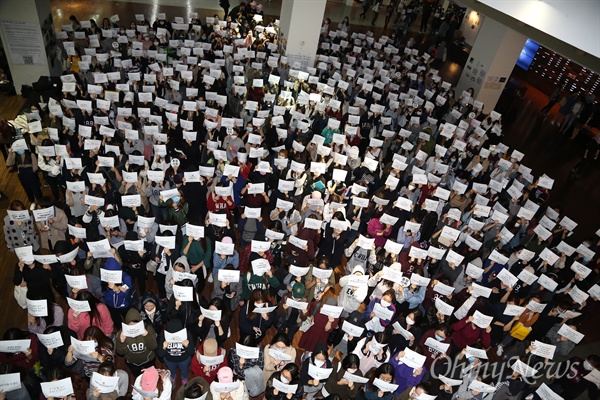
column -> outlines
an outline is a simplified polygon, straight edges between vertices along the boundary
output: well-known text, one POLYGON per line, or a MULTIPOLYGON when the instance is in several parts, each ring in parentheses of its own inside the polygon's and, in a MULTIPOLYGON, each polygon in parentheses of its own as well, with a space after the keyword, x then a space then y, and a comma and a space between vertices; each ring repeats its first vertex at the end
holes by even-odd
POLYGON ((489 112, 494 109, 510 76, 527 38, 521 34, 490 18, 486 18, 482 23, 477 37, 470 53, 458 84, 456 93, 459 97, 463 90, 474 88, 474 99, 484 103, 484 112, 489 112))
POLYGON ((281 16, 280 23, 282 38, 285 43, 286 54, 290 65, 298 61, 303 69, 313 66, 318 46, 319 38, 327 0, 282 0, 281 16))
POLYGON ((6 53, 11 74, 16 91, 20 94, 22 84, 30 85, 38 80, 42 76, 50 76, 52 71, 55 75, 60 75, 61 69, 60 63, 56 59, 54 50, 56 42, 49 0, 2 0, 0 4, 0 33, 6 53))

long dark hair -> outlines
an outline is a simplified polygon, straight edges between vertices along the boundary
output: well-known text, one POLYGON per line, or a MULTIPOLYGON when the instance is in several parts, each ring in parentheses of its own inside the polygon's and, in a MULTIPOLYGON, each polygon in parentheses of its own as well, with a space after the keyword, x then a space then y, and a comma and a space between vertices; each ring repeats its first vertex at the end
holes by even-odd
POLYGON ((46 298, 44 298, 38 294, 31 294, 31 292, 27 292, 27 298, 30 300, 45 300, 47 309, 48 315, 44 317, 35 317, 36 321, 36 326, 40 326, 42 320, 45 320, 46 326, 50 326, 54 324, 55 317, 54 312, 54 305, 55 303, 46 298))
POLYGON ((256 289, 251 292, 248 302, 247 307, 247 319, 252 321, 258 316, 253 312, 255 305, 256 301, 261 301, 268 304, 268 298, 265 292, 258 289, 256 289))
POLYGON ((94 324, 98 325, 103 319, 99 312, 98 308, 99 302, 89 291, 79 291, 76 297, 76 300, 83 301, 87 301, 90 307, 89 316, 90 314, 90 324, 94 325, 94 324))
POLYGON ((90 326, 85 330, 84 335, 84 340, 95 340, 98 344, 98 350, 102 349, 113 350, 114 346, 112 340, 105 335, 101 330, 101 329, 95 326, 90 326))
POLYGON ((373 383, 375 379, 380 377, 383 374, 388 374, 392 376, 392 380, 390 383, 394 383, 395 370, 393 366, 389 363, 384 363, 375 370, 369 374, 369 380, 367 384, 368 388, 372 390, 378 391, 379 389, 375 387, 373 383))

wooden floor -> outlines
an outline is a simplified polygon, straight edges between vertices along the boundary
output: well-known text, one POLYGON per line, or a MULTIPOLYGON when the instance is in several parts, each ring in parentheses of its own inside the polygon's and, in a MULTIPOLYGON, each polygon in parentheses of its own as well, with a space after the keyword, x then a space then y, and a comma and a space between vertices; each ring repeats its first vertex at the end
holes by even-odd
MULTIPOLYGON (((0 235, 0 308, 0 335, 2 335, 7 328, 14 327, 27 328, 27 319, 26 312, 19 307, 14 298, 13 293, 14 285, 12 284, 14 271, 17 260, 13 253, 9 252, 5 244, 4 231, 2 228, 0 235)), ((10 200, 4 200, 0 201, 0 221, 3 221, 10 201, 18 199, 28 205, 28 199, 15 173, 9 173, 6 168, 5 161, 0 154, 0 190, 7 194, 10 200)), ((0 119, 5 119, 10 120, 15 118, 25 104, 25 99, 20 96, 7 96, 4 92, 0 92, 0 119)))

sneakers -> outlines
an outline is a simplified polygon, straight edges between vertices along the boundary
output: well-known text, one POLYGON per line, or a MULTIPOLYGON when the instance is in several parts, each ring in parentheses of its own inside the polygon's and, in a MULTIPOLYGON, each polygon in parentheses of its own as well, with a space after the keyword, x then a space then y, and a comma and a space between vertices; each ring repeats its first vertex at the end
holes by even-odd
POLYGON ((212 274, 209 274, 208 278, 208 282, 211 283, 213 283, 213 278, 212 274))
POLYGON ((503 352, 503 347, 502 345, 498 345, 497 350, 496 352, 497 356, 502 356, 503 352))

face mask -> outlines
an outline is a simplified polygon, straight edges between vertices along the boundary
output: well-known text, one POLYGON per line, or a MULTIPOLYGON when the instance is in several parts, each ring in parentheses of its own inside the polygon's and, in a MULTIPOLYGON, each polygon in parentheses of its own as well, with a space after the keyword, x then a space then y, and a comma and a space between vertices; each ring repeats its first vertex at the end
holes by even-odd
POLYGON ((390 306, 391 304, 388 302, 382 299, 381 301, 380 299, 380 304, 384 307, 386 308, 390 306))
POLYGON ((437 334, 435 334, 435 339, 439 341, 443 341, 446 339, 444 338, 443 338, 437 334))
POLYGON ((470 362, 468 363, 473 363, 475 359, 476 358, 472 356, 468 356, 470 357, 467 357, 467 360, 470 362))
POLYGON ((20 150, 16 151, 17 154, 22 155, 24 154, 24 150, 20 150))
POLYGON ((246 127, 246 129, 248 132, 252 132, 253 128, 252 130, 252 127, 246 127))
POLYGON ((318 367, 322 367, 325 363, 325 361, 321 360, 315 359, 314 364, 318 367))
POLYGON ((156 40, 154 43, 155 46, 158 46, 159 44, 158 40, 157 42, 156 40))
POLYGON ((174 197, 173 196, 172 200, 175 204, 176 203, 180 201, 180 197, 176 197, 178 196, 174 197))
POLYGON ((285 384, 289 384, 290 382, 290 380, 289 380, 282 375, 280 375, 280 381, 285 384))
POLYGON ((583 368, 588 371, 590 371, 594 368, 593 367, 586 359, 583 363, 583 368))
POLYGON ((231 139, 234 140, 237 138, 237 135, 230 135, 231 139))
POLYGON ((407 325, 413 325, 415 324, 414 320, 413 320, 408 317, 406 317, 406 321, 407 325))
POLYGON ((408 188, 410 191, 414 190, 415 188, 415 186, 413 185, 409 185, 408 188))
POLYGON ((347 369, 347 372, 351 374, 353 374, 358 370, 356 369, 347 369))
POLYGON ((508 242, 504 239, 501 239, 500 242, 501 244, 506 245, 507 243, 508 242))

